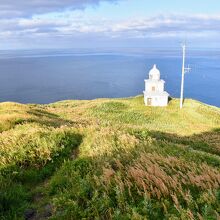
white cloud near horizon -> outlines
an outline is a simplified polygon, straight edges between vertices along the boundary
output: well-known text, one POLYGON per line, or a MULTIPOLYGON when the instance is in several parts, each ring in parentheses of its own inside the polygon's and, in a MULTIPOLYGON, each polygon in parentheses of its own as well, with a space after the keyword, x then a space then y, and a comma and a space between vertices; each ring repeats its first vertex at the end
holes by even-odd
POLYGON ((152 17, 140 18, 131 18, 127 20, 119 20, 115 21, 98 17, 85 17, 82 12, 77 14, 71 15, 64 18, 56 17, 57 18, 40 17, 9 19, 0 19, 0 37, 9 36, 17 37, 21 36, 26 37, 35 37, 42 33, 42 34, 50 36, 66 36, 70 35, 74 37, 74 35, 94 34, 100 36, 111 38, 113 37, 126 38, 135 38, 155 36, 178 36, 185 33, 197 36, 208 33, 211 34, 220 34, 220 15, 192 15, 188 16, 184 15, 168 15, 166 16, 160 15, 152 17), (25 33, 29 33, 31 32, 32 36, 25 36, 25 33))

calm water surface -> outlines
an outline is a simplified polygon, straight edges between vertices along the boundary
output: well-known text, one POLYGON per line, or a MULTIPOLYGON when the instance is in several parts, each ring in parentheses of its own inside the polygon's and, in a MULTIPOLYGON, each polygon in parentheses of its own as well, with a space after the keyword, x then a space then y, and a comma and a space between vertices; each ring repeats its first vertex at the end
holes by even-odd
MULTIPOLYGON (((138 50, 130 51, 89 51, 81 50, 75 51, 71 50, 55 51, 0 51, 0 101, 14 101, 24 103, 51 103, 59 100, 74 99, 90 99, 106 97, 126 97, 141 94, 144 89, 144 80, 148 75, 148 73, 155 62, 161 72, 161 76, 166 82, 166 89, 172 97, 179 97, 180 90, 181 68, 181 50, 171 50, 161 51, 150 49, 152 50, 138 50)), ((192 66, 192 72, 186 75, 185 86, 185 97, 197 99, 208 104, 213 105, 220 106, 220 51, 200 51, 192 50, 188 51, 187 62, 192 66)))

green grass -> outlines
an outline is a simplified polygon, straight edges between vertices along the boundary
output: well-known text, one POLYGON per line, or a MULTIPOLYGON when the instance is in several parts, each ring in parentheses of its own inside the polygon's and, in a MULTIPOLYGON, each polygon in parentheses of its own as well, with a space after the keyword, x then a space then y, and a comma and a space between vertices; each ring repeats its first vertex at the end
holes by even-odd
POLYGON ((0 218, 5 219, 24 219, 25 210, 29 209, 34 210, 36 219, 94 219, 215 219, 219 219, 220 211, 220 108, 209 106, 194 100, 185 100, 184 108, 180 111, 178 99, 172 99, 167 107, 147 107, 143 105, 143 96, 137 96, 132 98, 118 99, 100 99, 88 101, 63 101, 47 105, 23 105, 15 103, 0 103, 0 218))

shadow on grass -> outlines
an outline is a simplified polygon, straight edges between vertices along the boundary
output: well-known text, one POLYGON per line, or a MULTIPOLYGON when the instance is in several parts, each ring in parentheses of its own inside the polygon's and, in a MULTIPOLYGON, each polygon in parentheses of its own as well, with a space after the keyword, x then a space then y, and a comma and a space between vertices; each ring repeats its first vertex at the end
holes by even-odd
POLYGON ((46 110, 36 109, 33 108, 25 112, 22 112, 22 114, 28 114, 25 116, 19 116, 15 119, 12 119, 4 121, 4 123, 0 123, 0 133, 14 128, 15 126, 20 125, 27 123, 37 123, 44 126, 48 126, 56 128, 58 128, 62 126, 71 126, 76 124, 75 122, 68 120, 63 119, 59 116, 55 114, 45 111, 46 110))
POLYGON ((53 113, 48 112, 44 110, 38 109, 33 109, 26 112, 29 114, 37 117, 37 119, 30 119, 26 121, 31 122, 35 122, 40 124, 43 125, 54 127, 56 128, 57 127, 63 126, 65 125, 70 126, 74 124, 72 121, 63 119, 59 116, 53 113))
POLYGON ((220 128, 216 128, 211 131, 205 132, 199 134, 195 134, 190 136, 179 136, 175 134, 173 134, 157 131, 149 131, 149 133, 152 137, 157 139, 158 140, 164 140, 170 142, 174 144, 179 144, 187 146, 195 150, 202 151, 207 153, 216 155, 220 156, 220 128))
POLYGON ((75 153, 82 140, 81 134, 71 133, 67 135, 69 136, 60 140, 59 145, 63 147, 62 151, 57 152, 56 151, 52 157, 52 160, 48 161, 44 166, 35 167, 30 164, 24 167, 19 164, 5 168, 0 170, 0 192, 0 219, 20 219, 21 216, 23 216, 24 210, 30 206, 32 198, 32 193, 35 188, 53 175, 59 168, 65 160, 71 159, 73 153, 76 157, 75 153))
POLYGON ((168 98, 168 102, 172 101, 173 99, 173 98, 169 96, 168 98))

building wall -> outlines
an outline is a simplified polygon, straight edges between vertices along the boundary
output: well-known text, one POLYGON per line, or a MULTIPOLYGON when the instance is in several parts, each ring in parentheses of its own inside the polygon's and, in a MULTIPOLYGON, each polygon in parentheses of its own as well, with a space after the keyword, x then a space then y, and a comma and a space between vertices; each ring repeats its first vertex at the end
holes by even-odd
POLYGON ((145 91, 149 92, 153 92, 153 86, 155 89, 155 91, 162 92, 164 91, 164 83, 163 81, 153 82, 155 81, 149 82, 151 81, 146 81, 145 84, 145 91))
POLYGON ((148 106, 167 106, 168 104, 168 96, 155 96, 151 97, 149 96, 145 96, 144 99, 145 105, 148 106), (149 104, 149 100, 147 99, 151 99, 151 105, 149 104))

